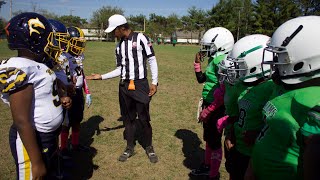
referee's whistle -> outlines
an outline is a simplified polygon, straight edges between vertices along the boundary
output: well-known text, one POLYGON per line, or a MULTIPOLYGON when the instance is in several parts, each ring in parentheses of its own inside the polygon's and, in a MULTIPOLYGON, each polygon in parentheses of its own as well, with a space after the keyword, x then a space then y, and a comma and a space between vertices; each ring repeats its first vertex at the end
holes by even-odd
POLYGON ((128 85, 128 90, 135 90, 135 87, 134 80, 130 80, 129 87, 128 85))

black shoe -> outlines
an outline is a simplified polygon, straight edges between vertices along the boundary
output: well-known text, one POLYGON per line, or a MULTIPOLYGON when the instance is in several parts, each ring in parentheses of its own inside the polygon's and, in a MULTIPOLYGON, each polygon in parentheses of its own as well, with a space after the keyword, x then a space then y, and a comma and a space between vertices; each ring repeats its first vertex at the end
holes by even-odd
POLYGON ((60 154, 59 154, 62 159, 72 159, 72 154, 67 148, 65 149, 60 150, 60 154))
POLYGON ((118 160, 122 162, 124 162, 129 158, 134 155, 134 150, 129 148, 125 148, 127 149, 123 152, 124 153, 120 155, 118 160))
POLYGON ((157 163, 158 162, 158 158, 154 151, 153 146, 149 146, 147 147, 146 148, 146 154, 147 154, 149 159, 151 163, 157 163))
POLYGON ((198 169, 193 169, 190 173, 191 175, 198 176, 208 176, 210 171, 210 166, 203 164, 202 163, 198 169))

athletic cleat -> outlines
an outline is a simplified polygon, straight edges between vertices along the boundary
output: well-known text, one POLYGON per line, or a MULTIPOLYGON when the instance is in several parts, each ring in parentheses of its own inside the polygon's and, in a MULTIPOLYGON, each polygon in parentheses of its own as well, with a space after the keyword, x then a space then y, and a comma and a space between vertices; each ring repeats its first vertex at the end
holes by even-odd
POLYGON ((202 163, 198 169, 193 169, 190 173, 191 175, 198 176, 209 176, 210 168, 210 166, 203 164, 202 163))
POLYGON ((64 149, 60 151, 60 154, 59 154, 62 159, 72 159, 72 154, 68 149, 64 149))
POLYGON ((146 148, 146 154, 147 154, 149 159, 151 163, 157 163, 158 162, 158 158, 154 151, 153 146, 149 146, 147 147, 146 148))
POLYGON ((124 153, 120 155, 118 160, 122 162, 124 162, 129 158, 134 155, 134 150, 129 148, 125 148, 127 149, 123 152, 124 153))

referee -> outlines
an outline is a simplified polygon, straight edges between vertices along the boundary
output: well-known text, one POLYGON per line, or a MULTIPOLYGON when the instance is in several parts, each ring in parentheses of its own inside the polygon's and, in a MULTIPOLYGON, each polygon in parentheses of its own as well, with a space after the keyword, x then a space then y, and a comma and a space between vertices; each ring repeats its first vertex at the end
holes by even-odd
POLYGON ((120 155, 119 160, 123 162, 125 161, 134 154, 135 136, 136 131, 143 133, 138 136, 143 137, 142 142, 149 159, 151 163, 157 163, 158 158, 154 151, 152 144, 152 128, 150 123, 149 104, 153 95, 157 92, 158 76, 158 68, 156 59, 152 45, 148 37, 141 33, 133 32, 130 28, 125 17, 116 13, 108 19, 109 25, 105 32, 109 33, 114 32, 115 36, 120 40, 115 49, 116 59, 116 69, 108 73, 102 75, 98 74, 92 74, 91 76, 87 76, 86 79, 91 80, 104 80, 120 76, 119 89, 119 99, 122 116, 124 117, 124 121, 125 129, 124 133, 127 144, 125 151, 120 155), (150 87, 147 78, 147 69, 146 62, 148 61, 151 70, 152 80, 150 87), (137 125, 137 115, 142 125, 142 132, 139 128, 141 127, 137 125))

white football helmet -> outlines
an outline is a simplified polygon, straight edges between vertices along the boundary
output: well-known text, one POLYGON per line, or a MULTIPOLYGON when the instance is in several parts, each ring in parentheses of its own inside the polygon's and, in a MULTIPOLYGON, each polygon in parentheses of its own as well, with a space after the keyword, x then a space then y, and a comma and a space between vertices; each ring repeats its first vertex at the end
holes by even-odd
POLYGON ((234 47, 229 56, 228 60, 235 63, 235 71, 237 71, 240 80, 244 82, 254 82, 266 75, 268 75, 267 72, 270 74, 270 66, 266 65, 263 66, 261 65, 263 57, 270 60, 272 59, 272 53, 264 53, 264 49, 271 38, 267 36, 259 34, 255 34, 253 35, 245 36, 235 43, 234 47), (263 73, 263 69, 264 71, 266 73, 263 73))
POLYGON ((319 31, 320 27, 320 16, 304 16, 292 19, 282 24, 274 33, 269 44, 265 49, 265 52, 273 52, 273 61, 270 62, 266 59, 262 60, 264 64, 269 64, 277 70, 279 74, 281 81, 286 84, 296 84, 300 83, 316 78, 320 78, 320 73, 316 72, 320 69, 320 47, 318 43, 320 40, 320 35, 319 31))
POLYGON ((226 54, 232 50, 234 43, 234 38, 232 34, 228 29, 221 27, 216 27, 210 29, 206 31, 202 38, 200 42, 201 47, 200 52, 201 52, 206 56, 211 57, 215 56, 215 57, 219 56, 223 54, 226 54))

